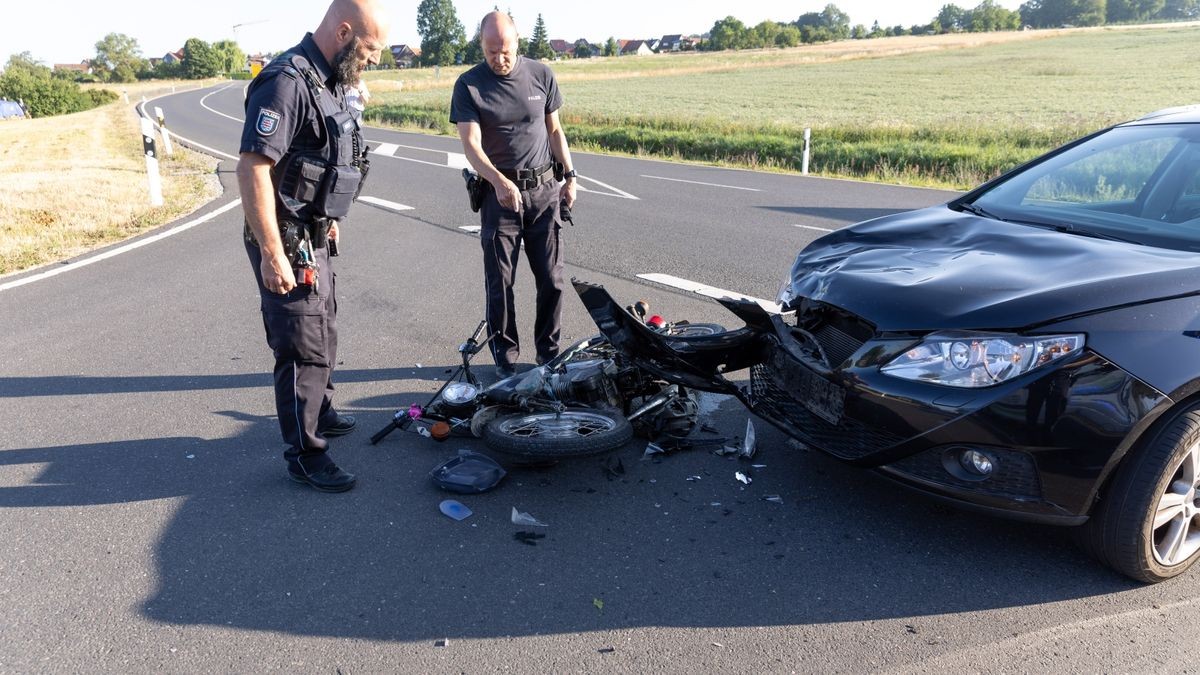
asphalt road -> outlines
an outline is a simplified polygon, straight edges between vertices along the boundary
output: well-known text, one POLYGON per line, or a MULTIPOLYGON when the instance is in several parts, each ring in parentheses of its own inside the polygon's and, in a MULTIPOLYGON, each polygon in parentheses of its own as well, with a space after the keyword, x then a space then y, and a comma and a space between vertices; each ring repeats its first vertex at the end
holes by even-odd
MULTIPOLYGON (((410 209, 360 203, 350 215, 338 264, 340 319, 339 407, 360 419, 360 430, 333 443, 334 458, 361 477, 357 490, 337 496, 316 493, 285 479, 256 292, 241 243, 240 208, 90 265, 69 264, 0 280, 0 336, 9 351, 0 371, 5 430, 0 439, 0 671, 402 671, 406 672, 575 671, 1194 671, 1200 573, 1146 588, 1102 569, 1074 548, 1062 530, 1011 523, 947 509, 863 472, 791 446, 781 434, 759 421, 760 464, 749 487, 734 481, 735 462, 697 451, 643 463, 638 442, 617 453, 624 472, 613 476, 597 458, 511 473, 495 492, 462 499, 476 514, 460 524, 442 516, 427 471, 473 440, 440 443, 396 432, 377 447, 367 441, 397 407, 426 399, 483 313, 478 238, 461 228, 478 224, 465 205, 453 139, 369 129, 368 138, 392 154, 377 154, 366 195, 410 209), (535 547, 514 540, 513 506, 550 524, 535 547)), ((667 318, 733 322, 717 304, 636 276, 666 274, 770 300, 798 250, 827 228, 948 199, 942 192, 578 154, 584 188, 567 241, 568 274, 606 285, 620 300, 646 299, 667 318)), ((173 131, 219 154, 236 155, 241 84, 157 99, 173 131)), ((748 416, 735 400, 707 398, 707 421, 730 435, 740 435, 748 416)), ((564 336, 577 339, 595 332, 581 306, 568 300, 564 336)), ((183 224, 225 207, 237 198, 230 160, 218 169, 227 193, 183 224)), ((531 325, 532 279, 524 270, 518 282, 519 304, 531 325)))

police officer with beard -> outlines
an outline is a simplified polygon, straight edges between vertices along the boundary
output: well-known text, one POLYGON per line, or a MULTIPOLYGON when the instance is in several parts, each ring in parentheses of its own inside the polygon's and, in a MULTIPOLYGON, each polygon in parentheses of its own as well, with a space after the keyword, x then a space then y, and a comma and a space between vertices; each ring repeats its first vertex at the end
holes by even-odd
POLYGON ((456 124, 467 160, 489 186, 481 204, 481 240, 484 256, 486 315, 490 333, 497 335, 490 343, 499 378, 512 375, 520 351, 514 304, 513 284, 522 241, 536 285, 536 314, 533 332, 538 365, 558 355, 563 291, 560 203, 572 208, 576 198, 576 174, 558 113, 563 101, 553 72, 542 63, 517 55, 518 38, 515 25, 507 14, 497 11, 485 15, 479 33, 486 61, 463 73, 455 83, 449 120, 456 124), (561 165, 564 182, 560 185, 554 170, 555 160, 561 165))
POLYGON ((386 38, 385 18, 376 0, 334 0, 318 28, 294 47, 276 57, 249 85, 237 173, 246 221, 246 249, 258 284, 267 342, 275 355, 274 382, 276 407, 282 434, 288 446, 284 454, 290 478, 322 491, 339 492, 351 489, 357 480, 328 458, 326 437, 347 434, 356 424, 352 417, 340 414, 332 407, 332 377, 337 347, 335 276, 331 263, 340 234, 338 224, 357 195, 368 168, 358 118, 346 104, 345 89, 357 83, 364 67, 377 63, 386 38))

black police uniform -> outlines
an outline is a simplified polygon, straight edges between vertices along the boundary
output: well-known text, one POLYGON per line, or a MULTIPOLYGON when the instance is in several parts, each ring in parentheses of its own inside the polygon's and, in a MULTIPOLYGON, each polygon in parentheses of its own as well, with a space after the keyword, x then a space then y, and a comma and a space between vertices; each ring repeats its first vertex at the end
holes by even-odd
POLYGON ((337 356, 337 322, 336 276, 331 263, 327 236, 329 223, 345 216, 364 179, 367 165, 358 118, 348 109, 342 88, 335 80, 334 72, 309 33, 300 44, 277 56, 248 86, 245 121, 240 152, 257 153, 275 161, 272 173, 276 210, 282 236, 299 285, 285 296, 264 288, 261 271, 262 254, 247 223, 245 232, 246 250, 259 287, 266 339, 275 356, 274 383, 276 406, 290 472, 314 476, 332 463, 325 453, 328 444, 320 430, 334 424, 339 417, 331 405, 333 390, 332 375, 337 356), (303 285, 307 273, 315 283, 303 285))
POLYGON ((482 149, 490 162, 519 187, 522 205, 520 213, 501 207, 494 189, 488 188, 481 204, 481 243, 484 256, 486 316, 490 332, 497 335, 490 345, 497 367, 512 368, 520 354, 513 288, 522 242, 536 285, 535 345, 539 364, 555 356, 559 350, 563 288, 563 257, 558 186, 544 117, 561 108, 563 100, 552 71, 546 65, 519 56, 509 76, 498 76, 484 62, 461 74, 453 91, 450 122, 474 122, 480 124, 482 149))

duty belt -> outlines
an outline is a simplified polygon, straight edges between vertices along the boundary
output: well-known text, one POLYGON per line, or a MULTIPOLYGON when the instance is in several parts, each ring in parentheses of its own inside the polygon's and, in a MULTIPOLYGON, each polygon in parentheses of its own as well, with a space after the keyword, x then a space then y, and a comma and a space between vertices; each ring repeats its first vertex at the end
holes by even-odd
POLYGON ((529 169, 499 169, 500 173, 514 182, 519 190, 532 190, 554 179, 553 161, 541 167, 529 169))

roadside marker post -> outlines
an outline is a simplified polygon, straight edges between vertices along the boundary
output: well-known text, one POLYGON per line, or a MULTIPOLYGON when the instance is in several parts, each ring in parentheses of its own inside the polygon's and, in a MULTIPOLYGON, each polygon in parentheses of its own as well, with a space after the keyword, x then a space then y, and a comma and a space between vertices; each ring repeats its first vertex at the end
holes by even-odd
POLYGON ((150 119, 143 117, 141 121, 141 128, 148 179, 151 206, 163 206, 162 188, 154 137, 154 124, 150 119))
POLYGON ((158 126, 163 142, 163 148, 167 156, 173 156, 173 148, 169 132, 166 126, 164 114, 161 107, 156 106, 155 110, 158 126))
POLYGON ((809 171, 810 150, 811 132, 811 128, 805 128, 803 135, 804 144, 803 145, 802 168, 802 175, 808 175, 809 171))

